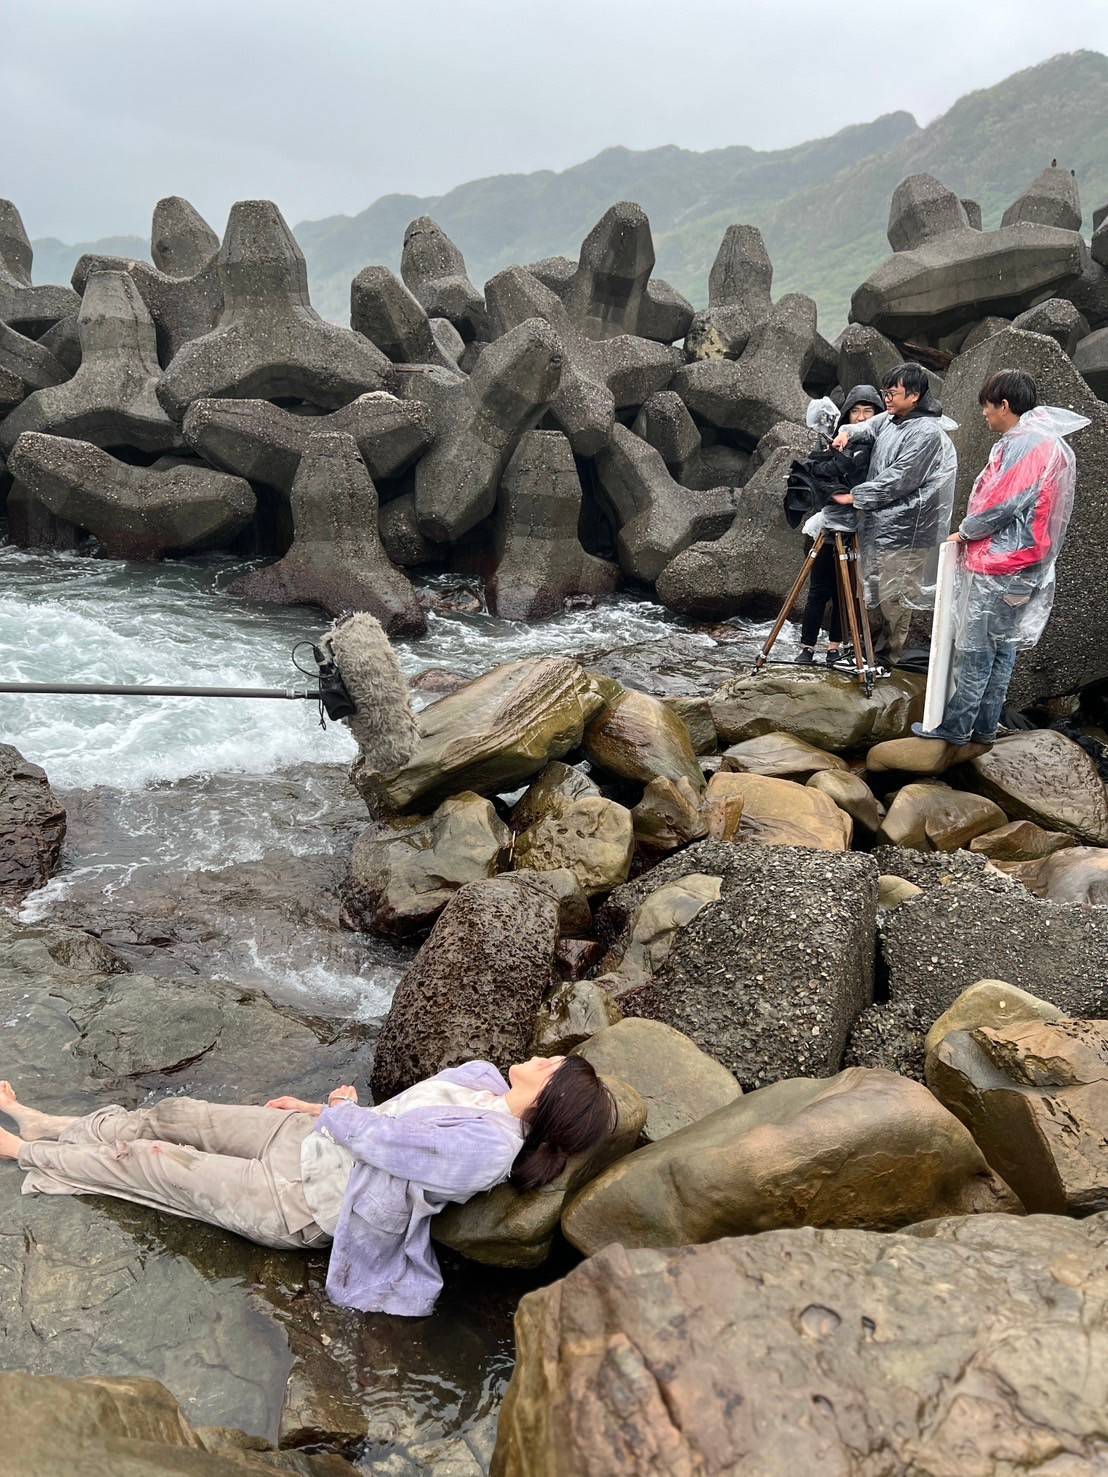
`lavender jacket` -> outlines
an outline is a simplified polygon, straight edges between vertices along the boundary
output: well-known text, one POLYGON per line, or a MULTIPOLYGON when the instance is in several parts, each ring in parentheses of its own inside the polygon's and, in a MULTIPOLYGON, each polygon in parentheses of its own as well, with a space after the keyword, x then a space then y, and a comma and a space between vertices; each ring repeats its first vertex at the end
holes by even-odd
MULTIPOLYGON (((364 1311, 423 1317, 432 1312, 443 1281, 430 1240, 430 1219, 448 1202, 461 1202, 504 1181, 523 1141, 515 1120, 499 1111, 450 1105, 417 1108, 392 1119, 351 1103, 325 1109, 317 1124, 356 1158, 347 1188, 330 1258, 326 1288, 332 1302, 364 1311)), ((510 1085, 489 1062, 475 1061, 436 1074, 434 1079, 504 1095, 510 1085)))

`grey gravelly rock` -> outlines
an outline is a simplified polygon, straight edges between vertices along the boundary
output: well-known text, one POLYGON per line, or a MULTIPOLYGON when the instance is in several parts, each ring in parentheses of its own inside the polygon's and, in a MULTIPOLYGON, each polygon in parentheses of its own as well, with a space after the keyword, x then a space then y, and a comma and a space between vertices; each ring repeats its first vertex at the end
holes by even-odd
POLYGON ((543 320, 531 317, 487 346, 469 378, 447 369, 421 366, 403 374, 395 384, 403 399, 425 401, 435 436, 433 447, 417 463, 415 474, 415 502, 418 524, 425 536, 439 542, 454 541, 488 515, 494 507, 499 478, 521 435, 536 423, 557 392, 563 372, 563 348, 557 333, 543 320))
POLYGON ((755 442, 779 421, 804 422, 809 400, 801 384, 813 354, 816 331, 816 307, 812 300, 796 293, 783 297, 753 331, 739 359, 717 358, 703 359, 681 368, 673 378, 673 387, 695 416, 710 425, 743 433, 755 442))
POLYGON ((736 224, 727 227, 709 275, 709 307, 695 316, 686 334, 685 349, 689 359, 737 358, 744 350, 755 328, 769 317, 772 307, 771 295, 773 268, 760 231, 755 226, 736 224))
MULTIPOLYGON (((1077 481, 1074 508, 1066 541, 1056 569, 1057 591, 1051 618, 1038 645, 1020 655, 1010 694, 1017 707, 1050 695, 1063 693, 1108 676, 1108 605, 1103 598, 1104 553, 1108 540, 1108 410, 1095 397, 1054 339, 1009 327, 954 361, 944 386, 944 407, 960 425, 952 435, 959 456, 955 518, 963 517, 974 478, 985 463, 995 440, 982 420, 976 399, 981 385, 997 370, 1015 368, 1030 372, 1037 381, 1041 403, 1067 407, 1092 420, 1089 426, 1066 440, 1076 458, 1077 481)), ((1019 229, 1042 232, 1049 228, 1027 226, 1019 229)))
POLYGON ((25 384, 19 376, 0 364, 0 414, 5 413, 19 404, 27 392, 25 384))
POLYGON ((657 391, 645 401, 633 425, 634 432, 660 453, 669 472, 680 482, 693 467, 701 450, 700 432, 680 397, 674 391, 657 391))
POLYGON ((72 375, 79 368, 81 357, 81 349, 78 325, 77 312, 74 311, 53 325, 38 341, 41 347, 49 352, 63 367, 68 375, 72 375))
POLYGON ((58 867, 66 830, 66 812, 52 791, 45 770, 30 762, 12 745, 0 744, 0 904, 17 905, 28 892, 44 884, 58 867))
POLYGON ((1004 227, 1027 223, 1076 231, 1081 229, 1082 215, 1077 180, 1068 168, 1053 165, 1045 168, 1004 213, 1001 223, 1004 227))
POLYGON ((412 221, 405 231, 401 263, 401 278, 430 316, 445 318, 455 326, 466 341, 489 338, 484 302, 480 293, 468 278, 462 254, 442 229, 429 217, 424 216, 412 221))
POLYGON ((573 320, 590 338, 605 339, 625 334, 637 334, 646 301, 646 289, 656 261, 649 221, 639 205, 624 201, 611 206, 586 236, 581 247, 577 268, 564 293, 565 306, 573 320))
MULTIPOLYGON (((1076 908, 1037 899, 1007 879, 985 871, 985 886, 975 876, 958 877, 950 864, 963 862, 963 854, 941 859, 930 876, 951 875, 951 880, 905 901, 882 918, 880 946, 888 998, 865 1013, 852 1032, 846 1060, 864 1065, 883 1066, 920 1079, 923 1074, 924 1039, 929 1028, 966 988, 981 978, 998 978, 1046 999, 1071 1016, 1104 1017, 1108 1012, 1108 909, 1076 908)), ((876 862, 885 872, 888 853, 881 852, 876 862)))
POLYGON ((1101 328, 1085 337, 1077 345, 1073 355, 1075 365, 1089 385, 1101 400, 1108 400, 1108 328, 1101 328))
MULTIPOLYGON (((452 368, 457 362, 458 354, 444 354, 437 340, 432 322, 420 301, 396 275, 384 266, 370 265, 359 272, 352 281, 350 318, 352 328, 366 337, 395 363, 430 363, 452 368)), ((436 322, 449 324, 449 319, 439 318, 436 322)))
POLYGON ((349 610, 370 611, 389 635, 421 635, 426 629, 426 617, 407 578, 389 562, 379 539, 377 492, 351 435, 320 431, 310 437, 298 468, 291 497, 294 532, 291 549, 277 562, 236 580, 228 589, 235 595, 261 601, 319 605, 332 616, 349 610))
POLYGON ((555 1284, 524 1297, 516 1317, 517 1363, 501 1417, 493 1477, 600 1476, 649 1477, 661 1471, 721 1474, 924 1472, 944 1477, 1024 1477, 1025 1473, 1092 1474, 1108 1464, 1108 1343, 1102 1270, 1108 1250, 1108 1215, 1077 1222, 1049 1216, 976 1215, 929 1222, 905 1232, 789 1229, 670 1250, 607 1248, 555 1284))
POLYGON ((629 429, 617 423, 612 430, 610 442, 597 459, 597 474, 618 526, 617 551, 621 567, 628 576, 649 583, 655 581, 678 554, 699 539, 720 537, 731 524, 742 496, 735 488, 721 487, 699 492, 680 485, 669 473, 659 452, 629 429))
MULTIPOLYGON (((684 337, 694 316, 692 304, 663 279, 652 276, 647 282, 635 332, 638 336, 668 345, 684 337)), ((527 271, 564 301, 576 276, 579 263, 567 257, 552 257, 527 265, 527 271)))
POLYGON ((125 273, 97 271, 88 280, 78 319, 82 350, 81 366, 71 380, 34 392, 0 424, 0 449, 9 453, 22 431, 34 431, 77 438, 105 447, 127 446, 154 453, 171 450, 178 442, 178 432, 159 403, 155 393, 159 372, 153 321, 134 284, 125 273))
POLYGON ((182 552, 222 547, 248 526, 255 510, 255 495, 247 482, 199 463, 172 457, 161 458, 150 467, 134 466, 120 461, 88 442, 24 431, 9 458, 9 466, 23 488, 54 515, 94 535, 107 557, 121 559, 156 559, 171 551, 182 552))
POLYGON ((449 546, 431 542, 420 531, 416 517, 414 493, 407 492, 391 500, 379 509, 378 525, 382 544, 390 561, 403 569, 441 564, 449 551, 449 546))
POLYGON ((0 372, 11 376, 18 382, 15 403, 34 391, 59 384, 69 377, 67 370, 45 347, 0 321, 0 372))
POLYGON ((969 228, 969 220, 965 207, 959 198, 931 175, 918 173, 902 180, 895 190, 891 199, 886 237, 894 252, 913 250, 928 241, 969 228))
POLYGON ((490 612, 504 619, 537 620, 559 613, 570 596, 600 597, 611 594, 620 584, 619 566, 586 553, 577 537, 584 493, 566 436, 554 431, 529 431, 523 435, 502 476, 493 521, 493 552, 497 564, 484 589, 490 612))
POLYGON ((1046 335, 1055 339, 1066 354, 1072 357, 1079 344, 1090 332, 1089 324, 1074 304, 1062 298, 1050 298, 1028 309, 1013 320, 1012 327, 1018 330, 1046 335))
POLYGON ((902 362, 902 356, 895 344, 876 329, 862 324, 849 324, 837 339, 838 357, 838 382, 848 392, 857 385, 868 384, 880 389, 885 374, 902 362))
POLYGON ((352 436, 371 475, 376 479, 394 477, 412 463, 434 440, 428 413, 418 401, 402 401, 382 390, 361 395, 329 415, 301 416, 260 399, 201 399, 189 407, 182 426, 185 443, 216 466, 289 495, 302 456, 312 435, 327 432, 342 432, 352 436))
POLYGON ((19 211, 11 200, 0 199, 0 321, 36 338, 61 319, 76 312, 79 305, 77 294, 63 286, 32 286, 33 252, 19 211))
POLYGON ((627 333, 597 341, 581 330, 556 295, 523 268, 513 267, 490 279, 485 291, 492 328, 500 334, 530 318, 538 317, 549 323, 563 344, 563 379, 550 407, 551 416, 568 437, 577 456, 595 456, 610 439, 615 409, 639 404, 670 382, 677 364, 677 352, 666 346, 627 333))
POLYGON ((877 869, 869 858, 853 853, 834 854, 793 847, 760 847, 701 841, 663 862, 642 877, 616 890, 597 917, 599 935, 610 943, 628 927, 634 911, 650 891, 693 871, 723 877, 721 901, 701 911, 678 935, 669 954, 648 984, 619 997, 623 1016, 644 1016, 674 1026, 731 1071, 746 1089, 791 1076, 831 1074, 839 1069, 850 1026, 872 998, 877 869))
POLYGON ((302 399, 323 409, 336 409, 364 392, 383 388, 390 361, 361 335, 326 322, 311 308, 304 257, 277 207, 269 201, 239 201, 232 208, 217 264, 225 302, 217 327, 181 347, 161 378, 157 393, 173 420, 180 421, 193 400, 222 396, 302 399))
POLYGON ((374 1097, 381 1101, 444 1068, 476 1058, 490 1060, 504 1071, 513 1062, 528 1058, 534 1020, 544 995, 555 983, 553 961, 559 930, 559 907, 551 893, 520 874, 467 883, 452 897, 399 985, 377 1040, 372 1081, 374 1097))
POLYGON ((224 306, 224 293, 218 266, 219 238, 188 202, 178 197, 166 197, 155 207, 151 235, 151 249, 155 265, 142 261, 85 253, 75 265, 72 282, 80 293, 94 271, 123 271, 132 279, 155 324, 161 363, 168 364, 183 344, 214 329, 224 306))
POLYGON ((736 511, 726 531, 711 541, 687 541, 657 576, 657 596, 667 607, 685 616, 721 618, 740 614, 755 617, 775 616, 803 563, 803 544, 785 520, 783 505, 784 482, 796 453, 790 446, 777 449, 736 495, 736 511))

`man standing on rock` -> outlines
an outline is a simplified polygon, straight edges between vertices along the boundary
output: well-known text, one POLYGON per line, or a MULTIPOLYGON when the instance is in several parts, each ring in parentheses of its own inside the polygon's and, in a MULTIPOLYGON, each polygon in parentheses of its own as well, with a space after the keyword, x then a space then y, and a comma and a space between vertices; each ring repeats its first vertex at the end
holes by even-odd
POLYGON ((978 395, 986 425, 1000 436, 972 489, 966 517, 951 538, 962 550, 955 595, 954 626, 957 657, 954 689, 939 727, 931 732, 913 723, 915 735, 957 745, 994 743, 1019 649, 1036 646, 1047 623, 1054 599, 1056 560, 1062 548, 1072 508, 1075 486, 1075 457, 1062 437, 1089 425, 1089 420, 1065 409, 1039 406, 1036 381, 1025 371, 1005 370, 991 376, 978 395))
POLYGON ((889 372, 883 380, 884 413, 859 426, 844 427, 832 444, 840 451, 859 439, 873 442, 868 479, 850 491, 836 495, 835 502, 856 507, 860 514, 859 542, 868 606, 875 617, 875 649, 890 666, 899 660, 907 641, 912 610, 933 608, 938 546, 948 533, 955 489, 958 455, 940 420, 943 409, 930 393, 929 376, 920 364, 907 361, 889 372))

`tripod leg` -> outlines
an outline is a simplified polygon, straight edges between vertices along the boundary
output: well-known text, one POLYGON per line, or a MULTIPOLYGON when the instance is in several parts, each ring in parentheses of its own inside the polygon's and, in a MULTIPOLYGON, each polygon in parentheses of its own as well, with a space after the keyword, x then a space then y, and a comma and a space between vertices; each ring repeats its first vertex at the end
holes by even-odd
POLYGON ((769 654, 811 574, 815 559, 825 543, 825 534, 819 533, 811 549, 784 602, 772 628, 764 644, 755 660, 754 671, 760 671, 768 659, 769 654))
POLYGON ((834 536, 840 597, 847 619, 853 647, 856 676, 863 681, 865 674, 865 660, 862 649, 862 642, 855 591, 852 587, 848 571, 848 556, 842 533, 836 532, 834 536))

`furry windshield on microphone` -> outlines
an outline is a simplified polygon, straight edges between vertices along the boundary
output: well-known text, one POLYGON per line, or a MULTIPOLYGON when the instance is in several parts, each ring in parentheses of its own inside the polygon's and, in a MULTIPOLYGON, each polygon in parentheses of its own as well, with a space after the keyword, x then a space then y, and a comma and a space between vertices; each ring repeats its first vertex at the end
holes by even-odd
POLYGON ((357 612, 335 622, 319 643, 322 649, 335 663, 357 711, 344 720, 357 742, 369 768, 385 773, 403 766, 414 751, 421 735, 411 705, 408 687, 389 640, 378 620, 366 612, 357 612))

